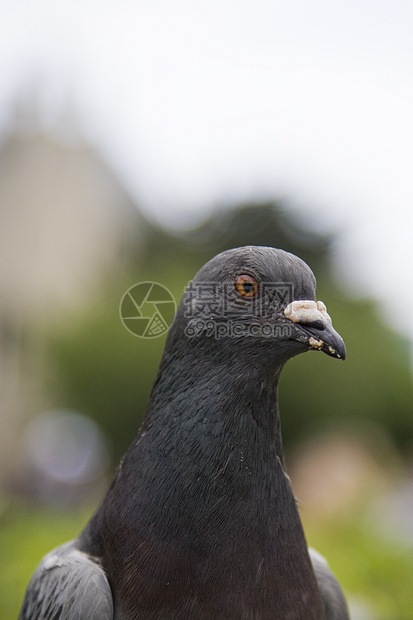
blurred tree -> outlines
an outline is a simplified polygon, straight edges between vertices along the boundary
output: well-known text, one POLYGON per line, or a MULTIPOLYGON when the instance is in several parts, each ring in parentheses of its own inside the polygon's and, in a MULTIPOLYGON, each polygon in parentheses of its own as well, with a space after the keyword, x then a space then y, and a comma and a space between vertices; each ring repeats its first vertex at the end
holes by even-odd
POLYGON ((332 241, 331 237, 308 231, 292 216, 286 205, 272 201, 270 202, 245 204, 231 209, 219 209, 204 223, 196 229, 189 232, 186 236, 186 242, 198 251, 207 252, 210 256, 232 247, 238 247, 246 245, 261 245, 281 248, 298 255, 312 266, 315 271, 326 271, 329 251, 332 241))

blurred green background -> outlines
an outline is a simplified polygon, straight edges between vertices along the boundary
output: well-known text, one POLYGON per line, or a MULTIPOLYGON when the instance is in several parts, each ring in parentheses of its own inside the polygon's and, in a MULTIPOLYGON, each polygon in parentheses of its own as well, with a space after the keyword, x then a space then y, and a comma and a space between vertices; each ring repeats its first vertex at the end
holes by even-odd
POLYGON ((122 237, 113 259, 96 271, 94 284, 78 294, 74 304, 57 301, 45 311, 21 313, 16 324, 11 313, 4 322, 3 341, 7 344, 9 372, 16 383, 8 385, 12 410, 2 442, 0 505, 0 617, 4 620, 16 618, 26 585, 40 558, 51 548, 77 535, 98 503, 116 465, 139 429, 166 336, 147 340, 135 337, 122 326, 118 306, 125 291, 136 282, 155 281, 167 287, 178 301, 186 284, 204 262, 223 249, 248 244, 271 245, 293 252, 309 263, 318 278, 318 298, 326 302, 335 326, 346 342, 349 359, 342 363, 312 351, 289 362, 283 374, 280 389, 282 424, 287 460, 310 544, 327 556, 350 601, 355 619, 404 620, 412 619, 413 531, 411 520, 411 465, 413 438, 412 394, 413 390, 409 343, 384 323, 372 299, 350 297, 331 270, 331 254, 337 238, 317 235, 293 219, 286 203, 277 200, 218 209, 195 229, 170 232, 145 219, 138 209, 128 211, 127 244, 122 237))

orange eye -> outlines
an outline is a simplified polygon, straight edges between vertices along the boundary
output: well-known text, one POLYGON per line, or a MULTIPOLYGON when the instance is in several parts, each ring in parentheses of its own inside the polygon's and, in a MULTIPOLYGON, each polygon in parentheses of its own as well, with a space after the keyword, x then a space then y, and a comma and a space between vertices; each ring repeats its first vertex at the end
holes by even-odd
POLYGON ((252 297, 256 295, 258 287, 256 280, 252 277, 246 274, 244 274, 237 277, 235 283, 236 288, 239 293, 246 297, 252 297))

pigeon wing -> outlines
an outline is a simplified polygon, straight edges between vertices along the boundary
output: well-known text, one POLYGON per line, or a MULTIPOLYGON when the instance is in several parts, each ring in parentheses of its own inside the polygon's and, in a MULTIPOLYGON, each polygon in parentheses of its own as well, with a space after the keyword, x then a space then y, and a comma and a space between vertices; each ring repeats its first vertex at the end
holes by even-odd
POLYGON ((309 551, 314 571, 322 597, 324 603, 326 620, 349 620, 349 614, 346 602, 340 585, 331 571, 325 558, 315 550, 310 547, 309 551))
POLYGON ((37 568, 28 586, 23 604, 19 616, 19 620, 112 620, 114 616, 112 593, 104 571, 92 558, 85 553, 76 549, 73 540, 55 549, 45 556, 37 568))

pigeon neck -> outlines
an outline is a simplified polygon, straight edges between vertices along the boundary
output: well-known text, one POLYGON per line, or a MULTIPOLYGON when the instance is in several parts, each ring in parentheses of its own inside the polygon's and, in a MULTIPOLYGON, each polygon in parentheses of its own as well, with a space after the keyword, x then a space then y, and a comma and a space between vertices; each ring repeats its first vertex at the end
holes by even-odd
POLYGON ((258 371, 252 360, 230 355, 208 359, 201 353, 193 357, 171 354, 167 350, 160 366, 141 433, 127 454, 103 505, 82 537, 97 556, 101 551, 101 540, 107 538, 115 541, 110 570, 130 601, 131 609, 139 609, 148 618, 160 617, 150 612, 162 597, 178 597, 179 609, 191 610, 190 616, 202 619, 224 617, 230 620, 258 617, 264 620, 298 619, 317 620, 323 618, 322 605, 290 482, 284 470, 277 400, 277 385, 281 367, 277 367, 270 376, 258 371), (134 589, 129 589, 130 576, 124 584, 121 569, 125 564, 136 567, 134 589))
POLYGON ((198 427, 199 432, 220 434, 219 428, 227 437, 232 436, 234 440, 245 441, 245 435, 252 433, 255 437, 254 445, 274 448, 278 457, 284 464, 284 458, 278 402, 278 383, 282 365, 265 372, 254 364, 254 359, 249 360, 239 356, 229 355, 222 359, 216 358, 212 361, 204 358, 202 349, 200 353, 184 358, 164 355, 153 389, 144 425, 144 429, 161 414, 163 425, 170 425, 174 433, 179 432, 180 422, 187 428, 192 424, 198 427))
POLYGON ((216 360, 214 364, 204 364, 201 356, 196 360, 168 359, 167 355, 161 365, 142 432, 135 449, 147 455, 151 465, 151 488, 147 491, 149 504, 144 513, 152 514, 152 504, 163 504, 162 522, 155 524, 166 538, 173 532, 184 533, 188 554, 198 566, 205 566, 206 573, 201 577, 207 581, 210 574, 218 576, 214 581, 214 592, 217 587, 224 601, 232 591, 238 593, 225 618, 253 617, 242 608, 243 592, 257 592, 256 618, 322 618, 321 603, 291 485, 285 472, 277 400, 277 387, 281 366, 272 373, 272 377, 261 374, 246 359, 216 360), (238 568, 233 572, 225 570, 226 565, 238 568), (296 615, 289 615, 290 609, 297 609, 296 615))

